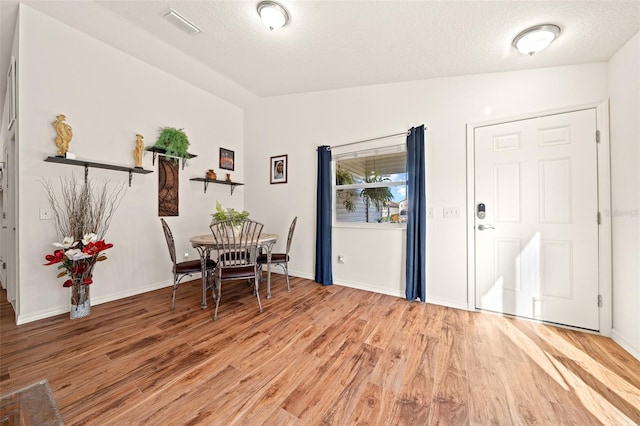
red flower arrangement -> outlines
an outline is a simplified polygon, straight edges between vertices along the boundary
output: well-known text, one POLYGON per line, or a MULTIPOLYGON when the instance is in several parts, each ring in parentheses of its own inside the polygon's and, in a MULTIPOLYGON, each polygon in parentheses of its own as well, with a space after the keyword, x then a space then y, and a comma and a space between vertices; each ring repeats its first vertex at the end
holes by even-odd
POLYGON ((84 285, 89 285, 93 283, 92 276, 93 268, 96 262, 106 260, 106 256, 99 254, 114 245, 103 240, 97 240, 96 233, 85 234, 81 241, 73 241, 73 237, 65 237, 62 243, 54 243, 54 247, 60 247, 52 253, 45 256, 46 261, 45 266, 61 263, 57 268, 65 271, 58 273, 58 278, 69 275, 70 279, 68 279, 63 283, 63 287, 68 287, 84 285))

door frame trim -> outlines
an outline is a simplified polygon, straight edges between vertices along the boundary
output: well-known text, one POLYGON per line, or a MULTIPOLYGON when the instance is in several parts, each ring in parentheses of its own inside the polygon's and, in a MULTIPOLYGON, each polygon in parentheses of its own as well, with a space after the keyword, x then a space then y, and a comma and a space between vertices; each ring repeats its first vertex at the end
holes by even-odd
POLYGON ((602 297, 602 306, 599 310, 599 334, 606 336, 611 336, 612 326, 612 312, 613 304, 612 297, 611 216, 610 139, 609 132, 609 99, 599 103, 585 105, 504 118, 483 122, 466 124, 466 138, 467 142, 466 151, 467 173, 466 202, 467 220, 467 309, 471 311, 478 311, 475 307, 475 200, 474 196, 475 180, 474 160, 475 156, 475 129, 483 127, 565 113, 594 109, 596 113, 596 129, 600 131, 600 141, 597 145, 597 162, 598 166, 597 175, 598 207, 601 216, 601 223, 598 229, 598 283, 599 293, 602 297))

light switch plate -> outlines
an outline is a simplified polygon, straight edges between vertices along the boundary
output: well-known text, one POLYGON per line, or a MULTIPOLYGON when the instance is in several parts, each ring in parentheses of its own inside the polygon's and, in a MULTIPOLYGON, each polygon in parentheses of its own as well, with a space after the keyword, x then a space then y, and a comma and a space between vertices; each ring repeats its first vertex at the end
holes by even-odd
POLYGON ((52 218, 52 209, 50 208, 40 208, 39 211, 39 216, 40 220, 51 220, 52 218))
POLYGON ((460 216, 460 208, 456 207, 446 207, 444 208, 443 209, 443 218, 459 218, 460 216))

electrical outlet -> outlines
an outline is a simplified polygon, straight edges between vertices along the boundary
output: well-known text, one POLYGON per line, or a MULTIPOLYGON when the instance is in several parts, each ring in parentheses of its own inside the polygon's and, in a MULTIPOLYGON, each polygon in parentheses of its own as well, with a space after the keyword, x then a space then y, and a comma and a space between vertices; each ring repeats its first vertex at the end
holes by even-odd
POLYGON ((39 211, 39 216, 40 220, 51 220, 52 218, 52 209, 50 208, 40 208, 39 211))
POLYGON ((443 209, 443 218, 459 218, 460 216, 460 208, 456 207, 446 207, 444 208, 443 209))

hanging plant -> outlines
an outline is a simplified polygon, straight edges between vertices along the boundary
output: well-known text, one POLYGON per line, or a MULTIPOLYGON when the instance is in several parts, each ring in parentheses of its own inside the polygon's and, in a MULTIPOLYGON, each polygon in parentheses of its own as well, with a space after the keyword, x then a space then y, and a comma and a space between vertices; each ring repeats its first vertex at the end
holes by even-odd
MULTIPOLYGON (((341 190, 337 192, 337 199, 344 207, 347 211, 352 213, 356 211, 355 199, 356 195, 356 191, 352 189, 347 190, 341 190)), ((355 180, 352 174, 348 171, 338 167, 336 170, 336 185, 347 185, 354 184, 355 180)))
POLYGON ((186 164, 186 160, 191 157, 188 150, 190 144, 188 138, 183 129, 179 129, 171 127, 165 127, 160 129, 160 134, 154 147, 164 149, 167 156, 181 158, 186 164))

